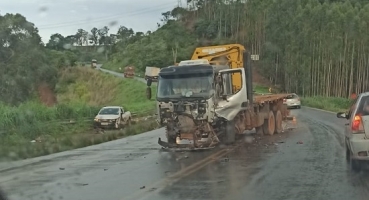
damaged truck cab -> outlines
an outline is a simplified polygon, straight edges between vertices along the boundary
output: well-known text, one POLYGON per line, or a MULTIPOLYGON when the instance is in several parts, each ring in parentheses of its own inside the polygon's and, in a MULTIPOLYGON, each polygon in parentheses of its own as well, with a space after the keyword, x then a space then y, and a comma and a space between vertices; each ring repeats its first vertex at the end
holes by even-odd
POLYGON ((287 109, 283 107, 283 99, 287 94, 268 95, 260 97, 253 95, 251 64, 251 59, 249 54, 244 51, 242 45, 229 45, 210 47, 205 47, 196 49, 195 54, 200 50, 207 53, 203 56, 192 57, 192 60, 182 61, 176 66, 171 66, 161 69, 158 80, 157 93, 157 113, 158 121, 161 125, 166 127, 166 132, 167 142, 163 141, 159 138, 158 143, 165 148, 206 149, 212 148, 221 142, 228 144, 235 142, 237 135, 244 133, 245 130, 251 130, 255 128, 258 133, 270 134, 281 132, 282 122, 288 114, 287 109), (206 51, 206 48, 213 49, 212 52, 206 51), (237 60, 232 58, 232 54, 236 56, 237 60), (214 49, 220 51, 214 53, 214 49))

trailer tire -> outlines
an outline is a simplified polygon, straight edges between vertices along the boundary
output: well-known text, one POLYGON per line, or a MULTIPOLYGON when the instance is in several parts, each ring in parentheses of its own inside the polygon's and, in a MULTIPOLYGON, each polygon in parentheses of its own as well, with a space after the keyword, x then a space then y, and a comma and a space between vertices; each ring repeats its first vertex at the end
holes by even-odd
POLYGON ((260 127, 256 127, 255 130, 257 135, 263 135, 264 134, 263 129, 263 128, 261 125, 260 127))
POLYGON ((234 120, 230 121, 227 121, 226 123, 225 132, 226 144, 233 144, 235 141, 236 131, 235 133, 236 129, 234 120))
POLYGON ((277 110, 275 113, 275 133, 278 134, 282 133, 283 132, 283 128, 282 124, 283 120, 282 114, 280 110, 277 110))
POLYGON ((152 95, 151 90, 151 88, 149 87, 147 87, 146 92, 146 96, 148 100, 151 100, 152 95))
POLYGON ((268 119, 265 119, 264 122, 263 127, 263 131, 265 135, 273 135, 275 131, 275 117, 273 111, 270 111, 268 115, 268 119))

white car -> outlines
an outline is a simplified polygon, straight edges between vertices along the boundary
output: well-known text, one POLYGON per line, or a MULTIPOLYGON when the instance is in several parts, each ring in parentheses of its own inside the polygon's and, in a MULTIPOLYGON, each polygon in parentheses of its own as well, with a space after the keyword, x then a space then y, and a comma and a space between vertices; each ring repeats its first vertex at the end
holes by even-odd
POLYGON ((301 107, 301 103, 300 98, 297 94, 293 93, 291 95, 287 96, 288 97, 284 99, 284 104, 286 104, 288 108, 296 108, 300 109, 301 107))
POLYGON ((348 113, 339 112, 337 115, 338 118, 344 118, 348 120, 348 123, 345 124, 345 137, 346 155, 346 159, 350 166, 353 171, 360 171, 364 163, 369 161, 369 154, 368 156, 369 148, 369 92, 367 92, 359 95, 351 107, 348 113))
POLYGON ((123 126, 130 125, 131 123, 131 115, 130 111, 124 111, 123 107, 115 106, 106 106, 108 107, 103 107, 96 116, 94 120, 94 127, 107 128, 113 128, 118 129, 122 127, 123 126))

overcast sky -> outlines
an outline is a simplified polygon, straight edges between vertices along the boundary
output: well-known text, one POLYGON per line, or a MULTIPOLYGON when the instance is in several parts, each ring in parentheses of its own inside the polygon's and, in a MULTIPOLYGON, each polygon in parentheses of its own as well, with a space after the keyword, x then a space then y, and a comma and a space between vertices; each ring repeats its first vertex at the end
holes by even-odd
MULTIPOLYGON (((75 34, 79 28, 89 31, 94 27, 100 28, 106 25, 110 27, 110 33, 116 33, 117 29, 121 25, 131 28, 136 32, 140 31, 145 32, 149 30, 154 31, 157 27, 157 22, 160 22, 161 17, 161 13, 171 10, 178 5, 179 0, 0 0, 0 14, 3 15, 6 13, 19 13, 26 17, 28 21, 33 22, 38 29, 43 41, 47 42, 51 34, 59 33, 65 36, 75 34)), ((182 6, 186 6, 186 0, 182 0, 182 6)))

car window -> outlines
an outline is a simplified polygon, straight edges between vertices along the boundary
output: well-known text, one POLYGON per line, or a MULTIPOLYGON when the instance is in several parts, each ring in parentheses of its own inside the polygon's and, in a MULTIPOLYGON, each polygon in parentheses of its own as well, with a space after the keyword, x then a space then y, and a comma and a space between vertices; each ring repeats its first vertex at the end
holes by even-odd
MULTIPOLYGON (((360 102, 358 102, 358 107, 355 114, 358 115, 358 114, 364 116, 369 115, 369 96, 363 96, 360 100, 360 102)), ((352 105, 355 106, 355 105, 356 104, 352 105)))
POLYGON ((103 108, 99 113, 99 115, 118 115, 119 113, 119 109, 115 108, 103 108))
POLYGON ((299 97, 295 94, 291 94, 293 95, 289 95, 285 98, 288 99, 295 99, 299 97))

